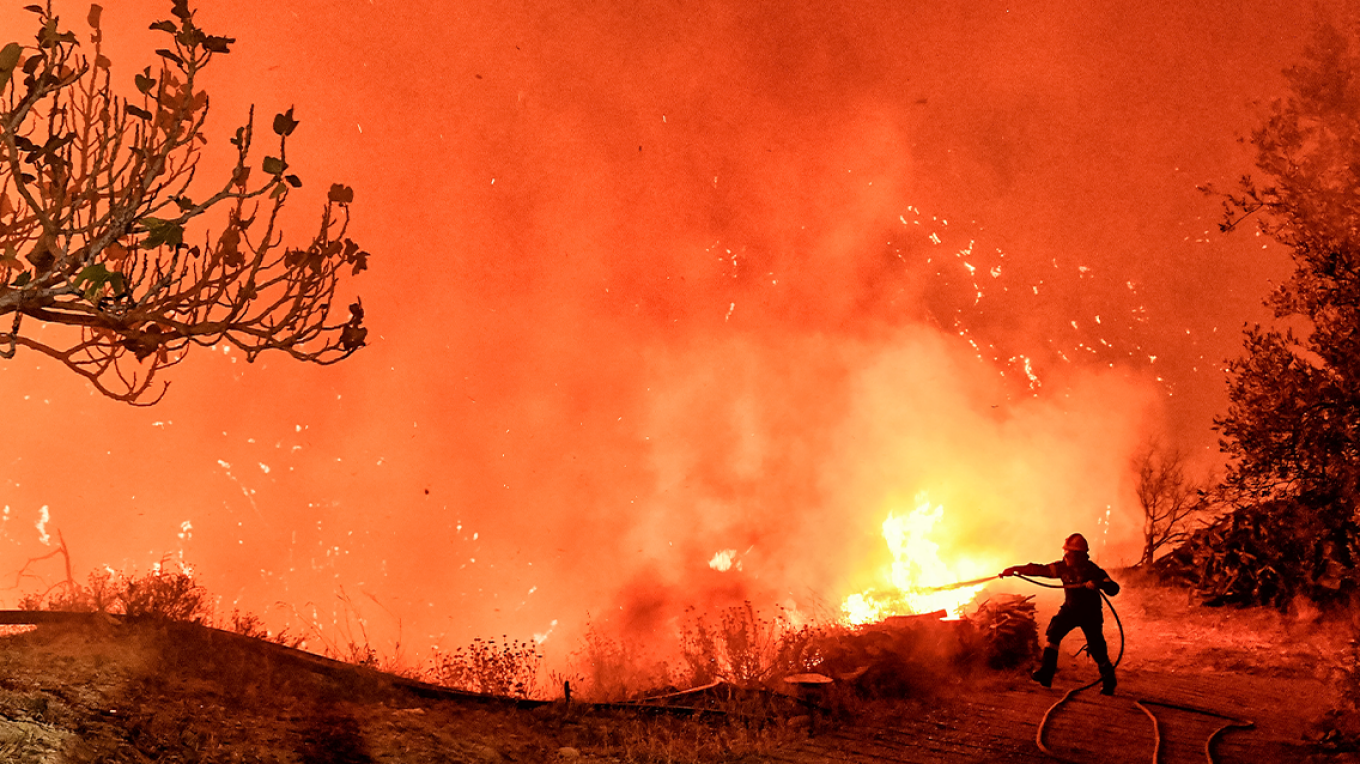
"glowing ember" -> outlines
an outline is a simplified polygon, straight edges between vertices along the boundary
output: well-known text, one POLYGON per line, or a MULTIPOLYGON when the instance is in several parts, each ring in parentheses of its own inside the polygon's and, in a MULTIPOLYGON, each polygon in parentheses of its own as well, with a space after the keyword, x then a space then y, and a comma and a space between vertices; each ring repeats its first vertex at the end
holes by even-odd
MULTIPOLYGON (((707 564, 712 569, 721 572, 725 572, 733 568, 737 553, 735 549, 719 550, 707 564)), ((735 564, 736 569, 741 570, 741 564, 738 560, 735 564)))
POLYGON ((982 584, 967 587, 947 588, 959 581, 977 578, 990 572, 996 566, 975 560, 955 559, 952 566, 940 559, 940 545, 930 537, 944 514, 943 505, 931 505, 925 493, 917 495, 915 511, 901 515, 890 512, 883 524, 883 535, 894 558, 888 578, 893 590, 880 592, 873 588, 848 596, 841 606, 850 624, 872 623, 894 615, 918 614, 946 610, 949 618, 957 618, 982 588, 982 584))

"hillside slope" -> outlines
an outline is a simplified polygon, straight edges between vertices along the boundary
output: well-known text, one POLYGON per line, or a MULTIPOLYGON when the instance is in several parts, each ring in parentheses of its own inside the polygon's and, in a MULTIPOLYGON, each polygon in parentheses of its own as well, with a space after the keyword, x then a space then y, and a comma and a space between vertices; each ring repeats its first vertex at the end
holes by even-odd
MULTIPOLYGON (((1095 678, 1088 659, 1070 657, 1081 640, 1069 640, 1054 689, 1042 689, 1017 672, 962 679, 917 698, 850 703, 818 720, 814 731, 788 719, 715 714, 693 717, 563 703, 520 702, 456 692, 200 626, 96 616, 53 617, 51 623, 0 639, 0 762, 332 762, 665 761, 899 762, 1050 761, 1033 742, 1044 713, 1067 689, 1095 678)), ((1215 610, 1192 606, 1185 591, 1132 582, 1117 600, 1127 640, 1119 695, 1109 699, 1087 690, 1052 715, 1046 730, 1047 745, 1058 755, 1075 761, 1151 762, 1157 733, 1162 739, 1161 762, 1204 761, 1204 745, 1223 720, 1195 712, 1152 706, 1157 725, 1133 701, 1140 698, 1203 709, 1254 722, 1253 729, 1226 731, 1213 744, 1219 762, 1352 761, 1355 754, 1314 744, 1318 721, 1340 702, 1335 688, 1349 670, 1349 625, 1281 616, 1274 612, 1215 610)), ((1053 600, 1040 600, 1040 621, 1052 615, 1053 600)), ((14 614, 9 620, 44 618, 42 614, 14 614)), ((1119 638, 1109 623, 1112 648, 1119 638)))

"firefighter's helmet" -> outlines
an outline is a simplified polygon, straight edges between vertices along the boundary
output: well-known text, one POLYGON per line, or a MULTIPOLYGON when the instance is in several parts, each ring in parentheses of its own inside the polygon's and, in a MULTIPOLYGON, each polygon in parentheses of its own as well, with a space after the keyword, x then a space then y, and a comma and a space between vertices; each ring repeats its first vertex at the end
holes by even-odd
POLYGON ((1063 548, 1066 551, 1073 551, 1089 553, 1089 545, 1086 539, 1079 533, 1073 533, 1065 541, 1063 548))

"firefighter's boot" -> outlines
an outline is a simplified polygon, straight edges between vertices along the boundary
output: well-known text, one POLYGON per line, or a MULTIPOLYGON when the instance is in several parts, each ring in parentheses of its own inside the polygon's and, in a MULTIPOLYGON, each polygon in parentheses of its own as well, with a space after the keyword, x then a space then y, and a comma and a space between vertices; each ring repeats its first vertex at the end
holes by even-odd
POLYGON ((1043 652, 1040 668, 1032 674, 1032 678, 1044 687, 1051 687, 1052 681, 1057 670, 1058 650, 1052 647, 1046 647, 1043 652))
POLYGON ((1106 662, 1098 665, 1102 684, 1101 695, 1114 696, 1117 683, 1115 672, 1115 667, 1110 663, 1106 662))

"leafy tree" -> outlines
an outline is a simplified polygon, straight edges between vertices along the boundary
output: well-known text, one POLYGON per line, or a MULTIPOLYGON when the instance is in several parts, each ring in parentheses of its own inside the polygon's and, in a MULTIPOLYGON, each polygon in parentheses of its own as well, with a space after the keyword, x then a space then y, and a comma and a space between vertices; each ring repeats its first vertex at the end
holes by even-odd
POLYGON ((1256 218, 1262 232, 1287 247, 1294 264, 1294 273, 1267 298, 1281 326, 1246 330, 1245 353, 1228 364, 1230 408, 1217 422, 1223 448, 1232 460, 1227 482, 1255 500, 1299 499, 1325 513, 1353 514, 1360 471, 1360 43, 1355 26, 1344 29, 1321 23, 1301 63, 1286 71, 1291 95, 1276 103, 1266 123, 1252 135, 1262 179, 1244 177, 1240 193, 1227 197, 1224 229, 1231 229, 1248 217, 1256 218))
POLYGON ((1345 602, 1360 592, 1360 529, 1355 512, 1360 469, 1360 26, 1341 27, 1321 22, 1300 64, 1286 70, 1290 94, 1275 103, 1265 123, 1252 135, 1259 175, 1243 177, 1238 193, 1226 195, 1224 231, 1254 218, 1261 232, 1287 247, 1295 270, 1266 300, 1277 318, 1276 326, 1247 328, 1242 355, 1228 363, 1229 410, 1215 422, 1229 465, 1221 492, 1236 506, 1157 564, 1165 572, 1192 580, 1209 603, 1268 604, 1286 609, 1300 596, 1316 602, 1345 602))
POLYGON ((230 139, 236 163, 214 186, 197 184, 210 100, 199 84, 202 72, 216 57, 228 54, 234 39, 201 30, 186 0, 172 0, 171 18, 150 25, 165 36, 165 47, 155 50, 160 67, 133 74, 129 98, 115 93, 111 62, 101 51, 100 5, 90 8, 88 45, 63 26, 48 4, 26 6, 38 19, 32 44, 9 43, 0 48, 0 320, 10 325, 0 333, 0 357, 12 358, 22 346, 55 358, 111 398, 147 406, 163 397, 167 385, 152 386, 158 372, 183 360, 192 345, 234 344, 251 360, 264 350, 278 350, 300 360, 329 365, 364 346, 363 308, 357 300, 344 312, 334 304, 338 280, 366 269, 368 254, 346 236, 353 190, 337 184, 330 188, 315 237, 300 245, 285 245, 279 215, 300 179, 290 172, 285 148, 298 123, 290 109, 271 121, 276 151, 253 164, 256 136, 253 112, 230 139))

